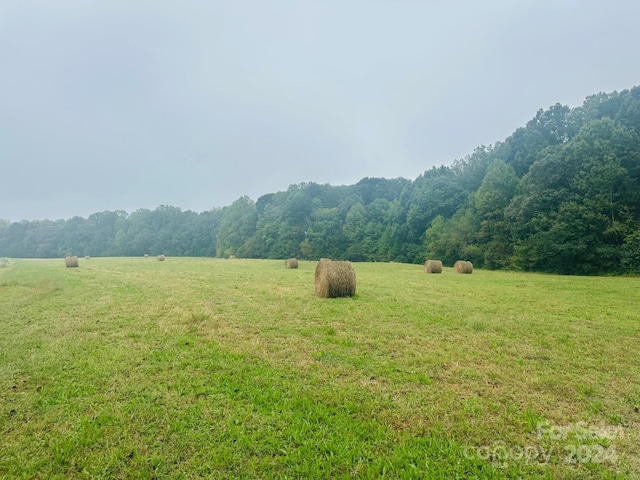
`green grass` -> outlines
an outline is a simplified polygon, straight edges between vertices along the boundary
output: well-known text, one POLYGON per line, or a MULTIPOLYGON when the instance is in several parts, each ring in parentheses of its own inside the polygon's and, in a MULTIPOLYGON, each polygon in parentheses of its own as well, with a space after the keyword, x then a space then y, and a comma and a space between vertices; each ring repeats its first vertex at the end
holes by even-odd
POLYGON ((356 263, 357 295, 346 299, 321 299, 314 297, 314 262, 300 262, 298 269, 285 269, 282 261, 194 259, 94 258, 68 270, 62 260, 13 260, 0 274, 0 477, 45 478, 518 478, 640 478, 640 282, 638 278, 572 277, 476 270, 472 275, 458 275, 448 268, 440 275, 424 275, 420 265, 356 263))

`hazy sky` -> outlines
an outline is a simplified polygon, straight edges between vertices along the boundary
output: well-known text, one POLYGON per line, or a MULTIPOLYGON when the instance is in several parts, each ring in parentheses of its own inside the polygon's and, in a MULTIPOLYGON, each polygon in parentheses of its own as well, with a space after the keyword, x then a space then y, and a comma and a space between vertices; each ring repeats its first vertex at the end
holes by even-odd
POLYGON ((300 182, 351 184, 364 177, 414 178, 432 166, 446 165, 471 153, 475 147, 501 141, 533 117, 537 110, 558 103, 576 107, 590 94, 630 88, 640 83, 640 3, 636 0, 312 0, 153 0, 0 0, 0 217, 11 220, 80 217, 104 210, 154 208, 163 204, 199 211, 230 204, 244 194, 254 199, 300 182))

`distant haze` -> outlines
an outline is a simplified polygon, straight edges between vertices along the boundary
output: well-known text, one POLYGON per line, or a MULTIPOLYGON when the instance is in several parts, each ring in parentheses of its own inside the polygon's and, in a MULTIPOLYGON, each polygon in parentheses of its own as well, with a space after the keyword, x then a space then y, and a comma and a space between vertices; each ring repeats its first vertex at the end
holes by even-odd
POLYGON ((590 94, 630 88, 640 82, 640 1, 519 0, 487 1, 347 0, 263 0, 163 2, 157 1, 4 0, 0 7, 0 217, 11 220, 68 218, 105 210, 133 210, 165 204, 198 211, 229 204, 244 194, 254 199, 299 182, 351 184, 364 177, 413 178, 432 166, 448 165, 479 147, 501 141, 542 109, 558 103, 576 107, 590 94))

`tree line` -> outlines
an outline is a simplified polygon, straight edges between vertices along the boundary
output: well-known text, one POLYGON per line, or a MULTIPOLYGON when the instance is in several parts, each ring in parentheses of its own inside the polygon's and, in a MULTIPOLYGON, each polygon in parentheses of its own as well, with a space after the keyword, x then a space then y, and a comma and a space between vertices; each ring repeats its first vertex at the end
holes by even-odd
POLYGON ((292 185, 285 191, 265 195, 254 201, 245 196, 225 207, 199 213, 170 206, 133 211, 105 211, 82 218, 12 222, 0 219, 0 257, 61 257, 69 254, 99 256, 136 256, 162 253, 172 256, 205 256, 279 259, 293 257, 304 259, 330 258, 357 261, 391 261, 421 263, 427 258, 436 258, 451 266, 458 258, 472 261, 477 267, 582 274, 640 272, 640 86, 620 92, 602 93, 587 97, 581 106, 573 109, 559 104, 537 112, 534 118, 503 141, 479 148, 451 165, 429 169, 414 180, 403 179, 364 178, 350 187, 304 183, 292 185))

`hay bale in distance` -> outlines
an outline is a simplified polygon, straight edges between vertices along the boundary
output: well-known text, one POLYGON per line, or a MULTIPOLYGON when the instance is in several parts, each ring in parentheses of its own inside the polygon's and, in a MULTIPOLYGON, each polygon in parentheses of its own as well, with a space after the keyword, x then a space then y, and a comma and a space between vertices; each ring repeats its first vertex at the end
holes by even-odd
POLYGON ((157 256, 157 260, 160 261, 164 261, 165 259, 165 255, 163 254, 161 254, 157 256))
POLYGON ((473 266, 472 262, 459 260, 455 262, 454 267, 454 273, 471 274, 473 271, 473 266))
POLYGON ((427 260, 424 265, 424 272, 427 273, 442 273, 443 269, 442 261, 438 260, 427 260))
POLYGON ((85 255, 85 260, 90 260, 91 258, 88 254, 86 257, 85 255))
POLYGON ((285 268, 290 269, 297 269, 298 267, 298 260, 295 258, 290 258, 285 261, 285 268))
POLYGON ((355 271, 351 262, 345 261, 334 261, 327 259, 320 259, 317 265, 315 273, 315 290, 318 297, 325 298, 350 297, 356 294, 356 276, 355 271))
POLYGON ((144 258, 148 258, 149 256, 146 252, 144 255, 144 258))
POLYGON ((79 267, 78 257, 76 256, 67 256, 65 259, 65 264, 67 268, 75 268, 79 267))

